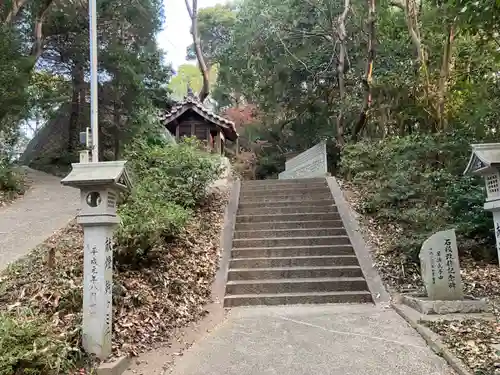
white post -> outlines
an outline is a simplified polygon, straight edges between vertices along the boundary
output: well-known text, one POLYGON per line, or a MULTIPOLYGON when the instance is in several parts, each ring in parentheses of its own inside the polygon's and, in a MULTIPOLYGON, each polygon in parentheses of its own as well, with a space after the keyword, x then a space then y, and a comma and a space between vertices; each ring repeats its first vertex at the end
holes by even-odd
POLYGON ((89 21, 90 57, 90 89, 91 103, 90 102, 91 111, 92 147, 92 162, 97 164, 99 156, 98 129, 98 79, 97 75, 98 71, 97 56, 97 23, 96 0, 89 0, 89 21))
POLYGON ((493 214, 494 226, 496 241, 496 245, 499 262, 499 266, 500 264, 500 211, 497 210, 492 212, 493 214))
POLYGON ((89 151, 87 150, 82 150, 81 152, 80 150, 79 157, 80 155, 79 162, 82 163, 89 163, 89 151))
POLYGON ((112 286, 113 258, 112 243, 114 224, 83 224, 84 230, 84 283, 83 306, 83 347, 89 353, 95 354, 98 358, 103 359, 107 358, 111 354, 112 322, 112 286))
POLYGON ((90 129, 91 128, 87 127, 85 133, 85 150, 81 150, 79 154, 80 156, 80 163, 89 163, 90 161, 90 154, 89 149, 91 141, 90 140, 90 129))

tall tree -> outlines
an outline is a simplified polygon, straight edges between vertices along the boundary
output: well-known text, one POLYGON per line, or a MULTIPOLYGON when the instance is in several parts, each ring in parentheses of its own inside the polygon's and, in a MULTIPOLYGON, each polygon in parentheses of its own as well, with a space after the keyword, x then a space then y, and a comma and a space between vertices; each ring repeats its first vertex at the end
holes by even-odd
MULTIPOLYGON (((231 31, 235 24, 236 20, 236 10, 234 5, 230 4, 218 4, 214 6, 200 9, 198 13, 198 30, 200 38, 201 49, 208 68, 217 63, 220 56, 224 53, 224 49, 230 42, 231 31)), ((195 45, 194 43, 187 47, 187 60, 197 60, 195 45)))
POLYGON ((198 4, 197 0, 192 0, 191 5, 189 0, 185 0, 186 8, 190 17, 191 21, 191 31, 193 42, 195 54, 197 58, 199 68, 203 78, 203 84, 198 96, 199 100, 203 103, 208 96, 210 91, 209 78, 209 73, 207 65, 204 58, 201 46, 201 41, 199 36, 198 23, 198 4))

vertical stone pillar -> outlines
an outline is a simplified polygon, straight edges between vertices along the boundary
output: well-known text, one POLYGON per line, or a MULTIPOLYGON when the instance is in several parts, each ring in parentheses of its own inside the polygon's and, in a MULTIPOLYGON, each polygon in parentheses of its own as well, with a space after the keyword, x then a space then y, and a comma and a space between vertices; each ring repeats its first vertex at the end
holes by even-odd
POLYGON ((101 224, 97 225, 87 224, 83 224, 84 228, 84 280, 83 303, 83 347, 89 353, 94 353, 99 359, 104 359, 111 354, 112 310, 112 288, 113 258, 112 243, 114 224, 101 224))
POLYGON ((207 147, 207 152, 211 152, 212 148, 211 142, 211 138, 210 127, 207 127, 206 130, 207 147))
POLYGON ((195 124, 193 121, 191 124, 191 131, 190 129, 191 136, 194 136, 195 134, 195 124))
POLYGON ((112 241, 114 228, 119 224, 120 220, 117 214, 117 199, 119 192, 129 191, 132 186, 125 167, 126 161, 110 161, 93 163, 72 163, 72 172, 61 181, 62 185, 80 188, 81 209, 77 217, 77 222, 82 225, 84 233, 83 288, 83 325, 82 344, 85 350, 101 359, 105 359, 111 354, 112 326, 113 256, 113 246, 112 241))
POLYGON ((221 138, 220 131, 218 131, 217 134, 215 142, 216 143, 215 146, 216 152, 220 154, 221 152, 221 138))
POLYGON ((496 244, 497 254, 498 252, 499 266, 500 264, 500 211, 495 211, 491 212, 493 213, 494 226, 495 230, 496 244))
POLYGON ((180 137, 179 134, 180 136, 180 131, 179 124, 177 124, 176 127, 176 132, 175 137, 176 135, 176 140, 178 141, 180 137))

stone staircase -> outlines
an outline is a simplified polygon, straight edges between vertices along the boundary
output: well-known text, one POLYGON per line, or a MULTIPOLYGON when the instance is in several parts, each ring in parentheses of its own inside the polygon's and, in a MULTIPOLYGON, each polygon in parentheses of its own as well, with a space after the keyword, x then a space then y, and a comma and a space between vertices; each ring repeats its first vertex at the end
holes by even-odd
POLYGON ((224 307, 232 307, 250 305, 269 305, 323 303, 355 303, 372 302, 372 298, 350 241, 336 207, 325 178, 251 181, 242 183, 236 220, 224 302, 224 307))

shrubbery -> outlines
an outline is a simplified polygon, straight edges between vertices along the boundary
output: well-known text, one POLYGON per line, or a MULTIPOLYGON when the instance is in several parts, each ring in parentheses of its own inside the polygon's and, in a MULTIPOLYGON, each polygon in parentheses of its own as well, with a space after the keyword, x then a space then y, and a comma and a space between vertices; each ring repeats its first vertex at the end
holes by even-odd
POLYGON ((36 317, 25 315, 22 320, 19 317, 13 318, 6 313, 0 312, 0 362, 0 375, 25 374, 56 374, 67 373, 72 363, 67 358, 75 357, 78 350, 69 346, 67 342, 54 337, 49 334, 49 328, 47 323, 36 317))
POLYGON ((12 195, 20 194, 24 192, 24 181, 23 176, 15 171, 11 163, 4 159, 0 157, 0 197, 2 193, 8 197, 12 195))
POLYGON ((176 235, 183 229, 191 215, 191 210, 202 202, 206 195, 207 189, 211 183, 218 179, 221 172, 220 157, 200 151, 200 144, 196 139, 186 138, 177 145, 156 139, 151 141, 141 140, 134 142, 127 151, 125 158, 129 161, 128 166, 131 171, 134 187, 133 191, 120 206, 119 211, 122 223, 117 232, 116 237, 120 255, 138 262, 155 246, 176 235))
POLYGON ((362 142, 346 147, 343 152, 341 160, 341 172, 345 178, 354 184, 362 197, 362 210, 373 217, 381 224, 395 224, 402 229, 392 240, 392 248, 402 250, 416 261, 422 243, 428 236, 437 231, 456 227, 460 251, 472 251, 475 256, 491 258, 495 256, 494 237, 491 216, 482 209, 485 197, 484 187, 481 179, 470 176, 462 176, 470 155, 470 137, 457 133, 442 135, 419 135, 389 138, 380 141, 362 142))

